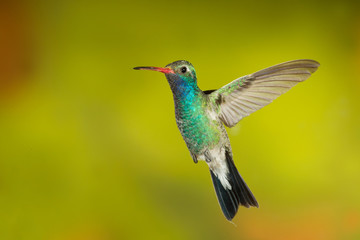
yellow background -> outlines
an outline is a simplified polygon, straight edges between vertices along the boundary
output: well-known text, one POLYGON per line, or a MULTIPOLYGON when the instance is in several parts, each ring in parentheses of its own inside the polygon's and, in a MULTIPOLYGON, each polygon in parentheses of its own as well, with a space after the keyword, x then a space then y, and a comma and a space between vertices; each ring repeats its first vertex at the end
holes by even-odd
POLYGON ((356 1, 262 1, 71 1, 34 1, 0 2, 0 239, 73 240, 158 239, 331 240, 360 240, 360 8, 356 1), (315 59, 321 63, 319 70, 309 79, 269 105, 241 121, 235 128, 228 130, 237 167, 258 200, 261 208, 240 208, 233 224, 226 221, 218 205, 207 166, 203 163, 194 164, 175 124, 172 95, 164 76, 160 73, 132 70, 136 65, 164 66, 173 61, 183 59, 191 61, 197 70, 198 84, 203 90, 218 88, 240 76, 286 61, 302 58, 315 59))

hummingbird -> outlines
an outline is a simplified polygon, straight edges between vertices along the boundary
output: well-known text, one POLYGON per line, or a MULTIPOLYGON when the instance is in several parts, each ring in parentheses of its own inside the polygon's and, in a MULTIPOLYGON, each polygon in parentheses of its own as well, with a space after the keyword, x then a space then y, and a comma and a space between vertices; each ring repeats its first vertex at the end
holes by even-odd
POLYGON ((224 125, 230 128, 235 126, 240 120, 265 106, 297 84, 309 78, 311 74, 315 72, 320 65, 316 60, 302 59, 285 62, 236 79, 228 84, 216 90, 209 90, 203 91, 198 87, 195 69, 189 61, 179 60, 162 67, 135 67, 134 70, 149 70, 164 73, 173 94, 176 123, 190 153, 192 159, 196 164, 200 160, 204 160, 208 166, 219 204, 226 219, 232 221, 237 212, 240 205, 246 207, 260 207, 251 191, 239 173, 234 163, 230 142, 224 125))

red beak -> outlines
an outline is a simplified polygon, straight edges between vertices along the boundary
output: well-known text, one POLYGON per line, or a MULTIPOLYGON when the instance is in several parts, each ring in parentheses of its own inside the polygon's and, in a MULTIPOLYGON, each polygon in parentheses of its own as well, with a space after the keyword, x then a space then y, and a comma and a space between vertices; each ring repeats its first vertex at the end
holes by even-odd
POLYGON ((136 67, 132 69, 137 70, 148 70, 161 72, 166 74, 171 73, 175 74, 174 73, 174 72, 171 68, 167 68, 153 67, 146 67, 140 66, 142 67, 136 67))

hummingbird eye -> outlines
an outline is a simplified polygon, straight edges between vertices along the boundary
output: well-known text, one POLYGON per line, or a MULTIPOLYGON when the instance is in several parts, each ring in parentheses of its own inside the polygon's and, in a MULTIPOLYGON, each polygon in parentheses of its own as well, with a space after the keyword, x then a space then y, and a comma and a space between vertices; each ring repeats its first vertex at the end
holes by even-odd
POLYGON ((186 73, 187 72, 187 68, 185 67, 183 67, 179 70, 183 73, 186 73))

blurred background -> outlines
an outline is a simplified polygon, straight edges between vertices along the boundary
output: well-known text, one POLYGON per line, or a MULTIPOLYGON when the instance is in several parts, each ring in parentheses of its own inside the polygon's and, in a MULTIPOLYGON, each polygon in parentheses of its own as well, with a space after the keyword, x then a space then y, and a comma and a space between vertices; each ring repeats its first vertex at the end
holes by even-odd
POLYGON ((58 1, 0 1, 0 239, 91 240, 134 239, 165 239, 324 240, 345 240, 360 239, 360 32, 360 6, 357 1, 288 1, 284 0, 266 1, 87 1, 71 0, 58 1), (194 164, 176 126, 172 95, 164 76, 158 73, 132 70, 137 65, 163 66, 175 60, 186 59, 197 68, 198 84, 203 90, 218 88, 236 78, 275 64, 300 58, 315 59, 321 63, 319 70, 310 78, 264 108, 241 121, 235 128, 228 129, 236 165, 260 204, 260 208, 240 209, 232 224, 225 219, 218 204, 206 163, 194 164))

